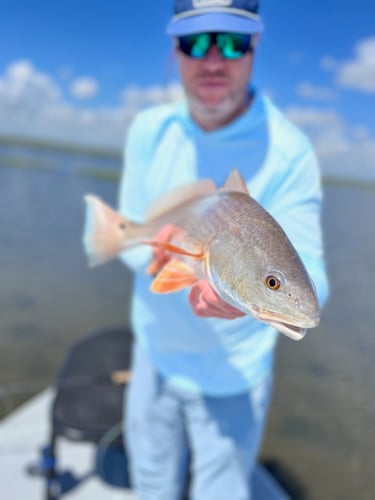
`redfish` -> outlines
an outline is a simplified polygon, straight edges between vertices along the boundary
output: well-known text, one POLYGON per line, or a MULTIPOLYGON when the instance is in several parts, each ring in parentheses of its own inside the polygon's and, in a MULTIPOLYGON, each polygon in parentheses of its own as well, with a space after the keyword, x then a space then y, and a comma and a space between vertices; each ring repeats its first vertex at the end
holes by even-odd
POLYGON ((245 182, 237 170, 233 169, 222 188, 218 189, 211 180, 203 180, 179 188, 165 195, 152 206, 146 215, 144 224, 135 224, 120 215, 94 195, 86 195, 87 209, 86 224, 83 241, 90 265, 97 265, 105 262, 134 246, 149 245, 162 248, 170 253, 171 259, 160 270, 151 284, 151 291, 158 293, 171 293, 193 285, 199 280, 205 279, 226 302, 296 340, 303 338, 307 329, 317 327, 320 319, 320 310, 314 286, 298 254, 283 230, 273 217, 249 195, 245 182), (165 225, 173 225, 177 230, 177 237, 168 242, 158 242, 156 236, 165 225))

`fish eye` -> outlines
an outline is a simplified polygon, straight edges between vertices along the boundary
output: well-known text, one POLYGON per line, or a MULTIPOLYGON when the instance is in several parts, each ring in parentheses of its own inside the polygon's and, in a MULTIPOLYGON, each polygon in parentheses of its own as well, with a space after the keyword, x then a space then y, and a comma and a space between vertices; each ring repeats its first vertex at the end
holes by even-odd
POLYGON ((265 283, 268 289, 274 291, 278 290, 281 286, 281 280, 277 277, 276 276, 271 274, 272 275, 268 275, 265 280, 265 283))
POLYGON ((119 226, 118 226, 120 230, 124 231, 126 228, 126 224, 123 222, 119 223, 119 226))

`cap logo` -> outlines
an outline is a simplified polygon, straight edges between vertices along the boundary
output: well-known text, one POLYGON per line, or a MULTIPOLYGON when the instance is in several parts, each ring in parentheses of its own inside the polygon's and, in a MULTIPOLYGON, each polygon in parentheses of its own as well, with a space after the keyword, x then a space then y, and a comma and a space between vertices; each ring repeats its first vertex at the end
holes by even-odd
POLYGON ((242 33, 259 33, 263 31, 263 24, 260 15, 258 14, 259 6, 259 0, 173 0, 174 5, 173 12, 173 16, 167 27, 167 33, 173 36, 177 36, 207 31, 230 31, 242 33))
POLYGON ((232 4, 232 0, 193 0, 193 7, 196 8, 200 8, 219 7, 224 7, 229 6, 232 4))

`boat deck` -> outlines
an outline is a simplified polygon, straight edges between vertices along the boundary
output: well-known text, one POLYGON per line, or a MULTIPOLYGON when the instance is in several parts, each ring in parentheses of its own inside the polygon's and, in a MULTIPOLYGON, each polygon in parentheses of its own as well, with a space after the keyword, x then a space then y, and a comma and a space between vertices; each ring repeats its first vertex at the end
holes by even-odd
MULTIPOLYGON (((45 479, 28 474, 27 469, 38 462, 40 449, 48 443, 51 400, 54 394, 53 389, 46 389, 0 422, 0 497, 5 500, 43 500, 45 493, 45 479)), ((69 492, 63 494, 62 498, 69 500, 136 500, 135 494, 130 490, 109 485, 95 474, 95 466, 96 446, 88 443, 74 442, 61 438, 58 447, 58 467, 60 471, 70 470, 80 479, 79 484, 69 492)), ((263 467, 257 466, 253 482, 254 500, 289 500, 289 498, 263 467)))

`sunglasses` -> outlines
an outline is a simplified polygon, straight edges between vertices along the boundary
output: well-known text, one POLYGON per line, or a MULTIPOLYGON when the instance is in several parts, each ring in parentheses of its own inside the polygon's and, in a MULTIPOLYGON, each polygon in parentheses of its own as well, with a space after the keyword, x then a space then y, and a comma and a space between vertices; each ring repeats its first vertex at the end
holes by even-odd
POLYGON ((224 59, 233 60, 238 60, 253 49, 252 42, 252 36, 249 34, 245 34, 224 32, 222 33, 200 33, 177 37, 177 46, 184 54, 194 59, 203 59, 207 54, 213 44, 215 44, 220 54, 224 59))

